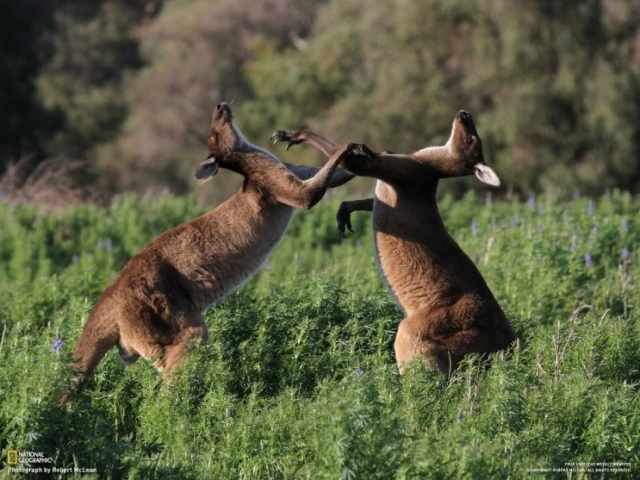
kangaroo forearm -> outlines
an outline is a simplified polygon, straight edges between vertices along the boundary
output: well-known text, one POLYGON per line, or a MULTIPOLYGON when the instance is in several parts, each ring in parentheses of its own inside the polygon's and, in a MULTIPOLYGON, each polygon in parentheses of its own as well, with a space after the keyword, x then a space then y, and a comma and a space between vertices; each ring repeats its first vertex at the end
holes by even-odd
POLYGON ((336 215, 340 237, 345 238, 347 229, 353 233, 350 216, 353 211, 373 211, 374 201, 373 197, 368 199, 350 201, 344 201, 340 205, 336 215))
POLYGON ((273 189, 277 199, 281 202, 297 208, 308 209, 312 207, 319 202, 329 185, 332 176, 336 170, 344 154, 344 148, 335 153, 329 160, 313 177, 303 181, 294 176, 288 178, 287 184, 283 188, 279 188, 275 184, 273 189))
POLYGON ((356 176, 348 172, 341 168, 337 168, 331 178, 329 182, 329 188, 334 188, 342 185, 348 182, 356 176))
MULTIPOLYGON (((353 175, 371 177, 383 180, 394 181, 420 172, 419 166, 406 155, 400 154, 380 153, 382 154, 374 154, 371 158, 365 159, 361 157, 346 156, 343 161, 341 170, 337 171, 332 180, 333 186, 338 186, 351 179, 353 175)), ((295 134, 297 139, 317 148, 328 156, 335 154, 341 146, 324 137, 310 130, 303 130, 295 134)))
POLYGON ((340 145, 314 132, 309 130, 305 130, 303 138, 306 143, 316 148, 321 151, 327 156, 329 157, 333 155, 340 149, 340 145))
POLYGON ((343 156, 344 149, 337 152, 334 152, 329 160, 314 177, 304 182, 305 186, 310 193, 310 197, 308 200, 308 206, 305 208, 310 208, 320 201, 329 186, 332 177, 336 171, 339 164, 343 156))
POLYGON ((372 212, 374 203, 374 198, 365 199, 348 201, 342 202, 341 207, 345 209, 349 213, 360 211, 367 211, 372 212))
MULTIPOLYGON (((320 171, 320 167, 315 167, 300 165, 299 166, 287 164, 288 169, 302 180, 306 180, 312 178, 320 171)), ((342 185, 354 178, 354 175, 347 172, 341 168, 337 168, 329 181, 328 188, 334 188, 342 185)))
POLYGON ((413 179, 421 176, 421 171, 420 166, 405 155, 397 154, 372 154, 369 158, 361 156, 346 156, 343 160, 341 167, 349 173, 359 176, 375 178, 390 183, 395 183, 400 181, 409 182, 413 179))
POLYGON ((287 150, 294 145, 298 145, 302 143, 308 143, 321 151, 329 157, 336 153, 340 149, 340 145, 310 130, 277 130, 271 137, 274 145, 278 142, 288 142, 287 150))

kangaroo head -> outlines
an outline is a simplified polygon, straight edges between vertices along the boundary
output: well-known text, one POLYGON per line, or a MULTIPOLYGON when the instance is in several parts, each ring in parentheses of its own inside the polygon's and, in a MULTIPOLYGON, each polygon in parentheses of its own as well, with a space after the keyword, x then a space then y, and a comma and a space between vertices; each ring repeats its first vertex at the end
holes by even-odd
POLYGON ((448 145, 454 156, 460 170, 459 174, 466 175, 475 174, 477 178, 483 182, 493 186, 500 186, 500 180, 496 173, 485 163, 481 139, 478 134, 471 114, 465 111, 461 110, 456 115, 453 122, 452 130, 448 145))
POLYGON ((228 104, 224 102, 217 105, 214 109, 212 115, 212 122, 208 138, 209 153, 206 160, 200 163, 196 172, 196 177, 200 183, 204 183, 216 175, 219 167, 230 169, 236 171, 239 169, 234 165, 232 153, 243 151, 247 143, 242 134, 237 127, 234 122, 232 110, 228 104))

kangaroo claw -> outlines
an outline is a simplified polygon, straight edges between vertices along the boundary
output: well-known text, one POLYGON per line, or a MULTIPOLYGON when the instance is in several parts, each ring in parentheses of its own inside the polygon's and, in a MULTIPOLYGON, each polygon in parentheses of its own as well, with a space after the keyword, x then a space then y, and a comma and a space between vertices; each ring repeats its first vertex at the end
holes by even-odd
POLYGON ((346 238, 346 232, 347 228, 350 232, 354 232, 353 231, 350 218, 350 213, 342 204, 338 210, 336 217, 338 225, 338 229, 340 238, 346 238))
POLYGON ((289 130, 278 130, 272 134, 271 139, 274 146, 279 142, 287 142, 286 150, 288 151, 292 146, 305 142, 303 138, 298 138, 298 132, 289 130))
POLYGON ((281 136, 282 131, 277 131, 273 133, 270 138, 272 146, 275 146, 280 140, 281 142, 280 134, 281 136))

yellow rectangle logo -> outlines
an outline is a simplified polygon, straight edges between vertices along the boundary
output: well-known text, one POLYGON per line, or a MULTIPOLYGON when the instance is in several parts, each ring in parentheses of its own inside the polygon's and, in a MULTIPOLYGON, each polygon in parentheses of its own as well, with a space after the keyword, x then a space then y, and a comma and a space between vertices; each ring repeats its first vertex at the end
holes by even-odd
POLYGON ((18 451, 16 450, 8 450, 7 453, 7 464, 10 465, 17 465, 18 463, 18 451))

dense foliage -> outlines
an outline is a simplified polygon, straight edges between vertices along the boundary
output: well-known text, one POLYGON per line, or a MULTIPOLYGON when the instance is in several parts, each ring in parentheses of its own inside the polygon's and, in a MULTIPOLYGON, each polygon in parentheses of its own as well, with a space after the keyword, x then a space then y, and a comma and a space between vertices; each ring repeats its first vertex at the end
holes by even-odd
MULTIPOLYGON (((499 203, 471 194, 456 202, 447 196, 441 203, 442 217, 456 239, 477 264, 514 326, 519 342, 510 354, 494 356, 491 368, 483 370, 472 357, 450 378, 423 369, 419 364, 402 376, 398 376, 391 345, 401 314, 382 285, 374 265, 368 214, 354 214, 354 234, 340 242, 334 225, 335 201, 322 203, 309 212, 299 212, 280 246, 254 279, 206 313, 211 342, 197 345, 170 389, 163 384, 149 362, 141 361, 126 370, 114 350, 107 355, 81 395, 64 406, 54 400, 69 375, 66 366, 76 341, 98 295, 130 257, 157 234, 201 212, 192 198, 139 201, 126 195, 105 209, 82 206, 44 216, 33 207, 0 203, 0 455, 4 463, 8 450, 43 452, 59 468, 95 468, 102 478, 385 478, 537 478, 533 469, 574 469, 573 478, 587 478, 586 468, 629 468, 636 477, 640 467, 640 334, 638 277, 640 235, 639 200, 617 190, 595 201, 583 197, 566 202, 532 196, 528 202, 499 203)), ((567 473, 547 471, 544 478, 567 478, 567 473)), ((0 478, 15 478, 3 464, 0 478)))
MULTIPOLYGON (((11 161, 30 158, 33 163, 58 154, 84 161, 93 177, 92 194, 106 194, 122 190, 187 192, 192 189, 193 164, 206 154, 205 140, 211 108, 221 100, 233 100, 240 126, 255 143, 265 146, 273 129, 311 126, 342 141, 366 142, 375 150, 409 151, 446 140, 455 111, 468 108, 477 120, 488 160, 504 178, 504 190, 523 194, 552 190, 571 195, 575 190, 596 195, 613 186, 638 192, 640 184, 640 5, 638 0, 571 0, 561 2, 512 0, 467 1, 463 0, 274 0, 257 2, 252 0, 102 0, 94 2, 6 0, 3 4, 1 45, 7 54, 0 63, 0 175, 11 161)), ((319 161, 318 156, 305 149, 282 155, 290 161, 319 161)), ((220 201, 233 187, 224 185, 210 195, 220 201)))

